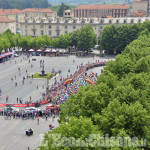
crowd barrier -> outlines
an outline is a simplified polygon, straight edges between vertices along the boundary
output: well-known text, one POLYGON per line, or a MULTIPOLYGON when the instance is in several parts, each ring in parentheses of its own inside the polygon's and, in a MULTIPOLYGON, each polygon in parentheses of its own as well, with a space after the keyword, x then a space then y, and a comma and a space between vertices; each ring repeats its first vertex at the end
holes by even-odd
MULTIPOLYGON (((0 107, 5 107, 9 106, 14 107, 34 107, 36 103, 20 104, 8 104, 0 103, 0 107)), ((40 101, 40 105, 46 104, 50 102, 46 100, 41 102, 40 101)))

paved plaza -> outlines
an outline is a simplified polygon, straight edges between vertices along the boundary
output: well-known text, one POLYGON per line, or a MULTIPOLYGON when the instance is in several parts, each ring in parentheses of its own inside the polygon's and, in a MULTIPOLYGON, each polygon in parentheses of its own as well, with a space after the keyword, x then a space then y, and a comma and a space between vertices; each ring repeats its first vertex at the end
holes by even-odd
MULTIPOLYGON (((40 64, 40 60, 44 60, 44 66, 46 73, 50 73, 54 67, 55 71, 61 70, 62 71, 61 75, 56 76, 58 81, 62 75, 62 77, 67 77, 67 75, 72 74, 77 70, 77 66, 83 63, 83 66, 89 62, 91 63, 97 60, 101 61, 104 60, 108 61, 108 59, 106 58, 94 57, 96 58, 90 57, 81 57, 71 56, 65 57, 67 56, 61 57, 35 57, 30 58, 30 63, 26 60, 21 57, 15 58, 13 60, 9 61, 4 64, 0 64, 0 87, 2 90, 2 94, 0 99, 0 103, 6 103, 6 96, 10 96, 9 97, 8 103, 17 103, 16 98, 22 98, 24 103, 25 101, 29 101, 29 97, 31 96, 33 101, 39 100, 42 96, 41 93, 46 91, 46 79, 33 79, 31 84, 30 81, 32 79, 25 79, 24 86, 22 83, 23 77, 27 75, 31 75, 41 71, 40 64), (36 61, 32 61, 32 58, 36 58, 36 61), (15 82, 17 82, 17 87, 15 87, 15 82), (31 63, 34 66, 31 69, 31 63), (19 73, 18 68, 20 68, 20 76, 19 73), (70 73, 68 73, 68 69, 70 69, 70 73), (72 63, 74 59, 75 63, 72 63), (42 87, 44 84, 44 90, 42 87), (13 78, 13 81, 10 79, 13 78), (26 72, 27 69, 27 74, 26 72), (16 75, 16 80, 15 78, 16 75), (38 90, 37 88, 38 85, 38 90)), ((29 120, 15 119, 7 120, 2 116, 0 116, 1 127, 0 128, 0 150, 28 150, 28 147, 30 147, 30 150, 34 150, 40 143, 40 139, 41 141, 40 135, 49 130, 48 126, 52 123, 57 128, 58 124, 56 117, 53 123, 51 117, 47 120, 40 118, 40 123, 41 124, 37 125, 37 120, 29 120), (29 128, 32 128, 34 132, 33 136, 29 137, 25 135, 24 131, 29 128)), ((94 68, 88 71, 88 73, 94 72, 100 74, 102 67, 97 67, 99 68, 94 68)), ((51 79, 49 85, 53 84, 54 80, 55 79, 51 79)), ((39 108, 45 109, 46 104, 39 108)))
POLYGON ((15 119, 11 118, 11 120, 6 120, 4 116, 0 116, 1 127, 0 128, 0 150, 28 150, 28 147, 30 147, 30 150, 34 150, 40 145, 43 134, 44 133, 49 131, 49 125, 52 124, 54 125, 52 126, 58 127, 57 117, 54 121, 52 121, 52 118, 48 118, 46 122, 45 118, 40 118, 38 126, 36 118, 35 120, 29 119, 30 120, 15 119), (33 130, 33 134, 34 135, 30 136, 25 135, 25 130, 30 129, 28 128, 32 128, 33 130))
MULTIPOLYGON (((22 98, 23 102, 31 100, 30 99, 30 95, 33 101, 35 101, 41 99, 41 93, 45 91, 47 80, 45 79, 25 79, 25 82, 23 86, 22 81, 24 76, 35 74, 33 73, 41 72, 40 64, 40 60, 44 60, 45 69, 46 73, 50 73, 54 67, 55 71, 61 70, 62 74, 57 77, 58 81, 62 75, 62 77, 67 77, 67 75, 72 74, 77 70, 77 65, 80 65, 81 63, 85 64, 89 62, 91 63, 96 61, 97 59, 101 60, 100 58, 96 57, 94 59, 91 57, 78 58, 74 56, 69 56, 71 57, 33 57, 36 58, 36 61, 30 61, 30 63, 27 62, 29 61, 23 60, 21 57, 20 58, 16 58, 10 61, 6 62, 6 64, 0 64, 0 87, 2 90, 2 95, 0 101, 0 103, 6 103, 6 96, 10 97, 9 98, 8 103, 17 103, 16 99, 18 98, 22 98), (17 87, 15 87, 15 82, 17 82, 17 87), (18 68, 20 68, 20 76, 19 73, 18 68), (68 69, 70 69, 70 73, 68 73, 68 69), (31 68, 31 63, 33 66, 33 68, 31 68), (32 80, 32 82, 30 85, 30 80, 32 80), (73 63, 73 60, 75 60, 75 63, 73 63), (44 90, 42 87, 44 84, 44 90), (10 79, 13 78, 13 81, 10 79), (38 85, 38 89, 37 91, 37 87, 38 85), (21 61, 20 62, 21 58, 22 62, 21 61), (16 65, 15 63, 16 60, 16 65), (27 69, 27 74, 26 72, 27 69), (15 78, 16 75, 16 80, 15 78)), ((93 69, 98 73, 100 73, 100 70, 96 69, 93 69)), ((54 81, 52 78, 50 81, 50 86, 54 81)), ((32 60, 32 58, 29 59, 32 60)))

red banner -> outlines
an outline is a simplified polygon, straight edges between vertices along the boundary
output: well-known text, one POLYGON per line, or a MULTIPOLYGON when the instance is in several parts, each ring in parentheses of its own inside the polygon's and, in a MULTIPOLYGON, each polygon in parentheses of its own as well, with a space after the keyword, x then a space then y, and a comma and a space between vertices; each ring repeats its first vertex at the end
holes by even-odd
MULTIPOLYGON (((28 105, 26 104, 6 104, 0 103, 0 107, 4 107, 8 106, 15 107, 31 107, 35 106, 36 103, 29 103, 28 105)), ((44 101, 43 101, 40 103, 41 105, 46 104, 50 101, 46 100, 44 101)))
POLYGON ((5 104, 0 104, 0 107, 5 107, 7 105, 5 104))
POLYGON ((35 103, 32 103, 28 104, 29 107, 31 107, 35 106, 35 103))
POLYGON ((13 104, 13 107, 27 107, 27 104, 13 104))
POLYGON ((48 102, 46 99, 45 101, 43 101, 39 104, 43 105, 41 104, 47 104, 48 102))

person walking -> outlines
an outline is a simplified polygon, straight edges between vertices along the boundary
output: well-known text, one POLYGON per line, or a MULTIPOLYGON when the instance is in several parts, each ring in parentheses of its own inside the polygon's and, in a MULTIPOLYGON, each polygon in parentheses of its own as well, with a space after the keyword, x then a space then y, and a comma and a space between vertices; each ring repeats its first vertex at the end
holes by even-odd
POLYGON ((37 89, 38 91, 38 87, 37 85, 37 89))
POLYGON ((30 102, 31 100, 31 95, 30 97, 30 102))
POLYGON ((37 123, 39 126, 39 116, 37 119, 37 123))
POLYGON ((1 87, 0 90, 0 97, 2 93, 1 87))
POLYGON ((54 121, 54 118, 55 116, 53 112, 52 117, 52 121, 54 121))
POLYGON ((47 122, 48 115, 46 113, 45 118, 47 122))
POLYGON ((17 102, 18 104, 18 100, 19 100, 17 96, 17 102))
POLYGON ((7 103, 9 98, 7 94, 6 99, 6 103, 7 103))

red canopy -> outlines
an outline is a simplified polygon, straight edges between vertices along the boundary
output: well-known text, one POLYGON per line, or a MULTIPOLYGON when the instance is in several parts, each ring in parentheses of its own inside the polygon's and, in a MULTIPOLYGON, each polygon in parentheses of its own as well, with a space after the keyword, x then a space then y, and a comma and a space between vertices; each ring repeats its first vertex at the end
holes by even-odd
POLYGON ((3 56, 5 57, 13 54, 10 52, 6 53, 4 53, 3 56))

